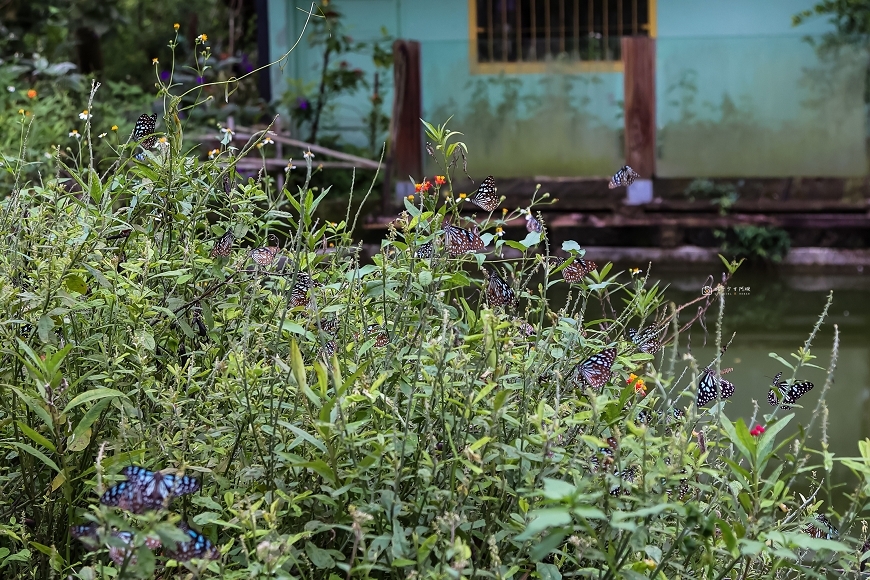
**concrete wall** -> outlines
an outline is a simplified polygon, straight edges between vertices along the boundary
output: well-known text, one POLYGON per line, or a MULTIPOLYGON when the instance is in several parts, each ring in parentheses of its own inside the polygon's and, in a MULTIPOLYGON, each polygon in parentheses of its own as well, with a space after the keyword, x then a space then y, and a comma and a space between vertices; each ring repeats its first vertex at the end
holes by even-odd
MULTIPOLYGON (((669 177, 706 176, 853 176, 866 174, 864 80, 867 56, 848 52, 822 59, 804 36, 828 32, 830 24, 818 18, 799 28, 791 27, 791 15, 815 3, 807 0, 660 0, 656 3, 657 43, 657 71, 658 175, 669 177)), ((469 0, 335 0, 331 3, 345 15, 346 32, 359 41, 379 38, 383 26, 391 36, 421 40, 424 118, 438 124, 453 115, 452 128, 463 132, 470 149, 471 175, 522 176, 605 176, 622 164, 622 111, 623 81, 621 72, 576 72, 556 63, 535 74, 472 74, 469 64, 469 0)), ((301 0, 270 0, 270 27, 274 57, 289 48, 301 32, 309 4, 301 0)), ((354 142, 365 143, 361 119, 368 109, 367 93, 342 100, 329 117, 329 125, 354 142)), ((304 39, 291 54, 284 70, 273 69, 273 88, 278 95, 291 77, 314 83, 320 59, 304 39)), ((349 65, 372 71, 369 56, 348 57, 349 65)), ((391 96, 386 92, 387 112, 391 96)))

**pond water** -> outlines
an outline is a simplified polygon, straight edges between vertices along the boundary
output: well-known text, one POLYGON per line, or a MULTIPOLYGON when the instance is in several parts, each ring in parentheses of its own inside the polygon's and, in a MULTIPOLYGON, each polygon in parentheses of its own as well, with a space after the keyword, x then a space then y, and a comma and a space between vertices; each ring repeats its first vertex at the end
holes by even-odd
MULTIPOLYGON (((787 379, 792 371, 768 355, 773 351, 791 362, 790 354, 803 345, 825 305, 829 292, 833 289, 833 299, 828 318, 815 339, 810 351, 818 357, 811 362, 826 369, 830 363, 834 324, 838 325, 840 336, 839 356, 833 385, 826 397, 829 414, 827 433, 829 448, 838 456, 858 456, 857 441, 870 436, 870 340, 867 330, 870 319, 870 276, 856 269, 852 273, 786 272, 774 269, 754 270, 744 266, 732 277, 726 294, 723 342, 736 331, 736 336, 722 359, 721 367, 735 369, 725 377, 737 387, 727 407, 729 417, 734 421, 741 417, 749 424, 756 400, 761 414, 770 413, 772 409, 767 402, 767 391, 774 375, 781 370, 787 379)), ((666 297, 679 305, 699 296, 709 273, 721 280, 722 267, 693 266, 689 269, 653 269, 650 278, 669 286, 666 297)), ((703 347, 704 331, 696 325, 690 336, 681 340, 681 351, 686 351, 690 337, 692 352, 701 367, 715 358, 715 323, 718 306, 714 304, 708 312, 708 328, 707 345, 703 347)), ((803 367, 797 378, 812 381, 816 387, 798 401, 805 408, 794 408, 796 416, 789 428, 808 425, 826 378, 826 370, 803 367)), ((851 473, 844 468, 836 466, 831 479, 832 483, 855 483, 851 473)), ((822 417, 816 420, 808 447, 819 450, 822 433, 822 417)), ((684 310, 682 319, 688 321, 692 315, 684 310)), ((833 498, 839 508, 843 498, 833 498)))

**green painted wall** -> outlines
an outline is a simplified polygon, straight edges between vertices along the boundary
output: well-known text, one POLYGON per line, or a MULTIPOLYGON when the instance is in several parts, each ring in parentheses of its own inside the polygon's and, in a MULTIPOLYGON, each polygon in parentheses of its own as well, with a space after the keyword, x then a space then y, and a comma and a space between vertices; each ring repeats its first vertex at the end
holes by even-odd
MULTIPOLYGON (((867 173, 865 106, 863 92, 867 55, 851 53, 821 60, 804 36, 823 34, 829 25, 822 18, 798 29, 791 28, 790 15, 813 4, 813 0, 657 0, 657 71, 658 175, 668 177, 715 176, 856 176, 867 173)), ((621 73, 568 74, 556 62, 542 74, 471 75, 468 67, 468 0, 332 0, 345 17, 347 32, 357 40, 376 39, 384 26, 392 36, 421 40, 424 117, 438 123, 453 115, 453 127, 463 132, 471 150, 472 175, 521 176, 605 176, 622 164, 622 113, 623 79, 621 73)), ((300 0, 270 0, 270 32, 274 56, 286 51, 300 34, 309 4, 300 0)), ((340 101, 330 119, 332 129, 361 144, 365 142, 361 119, 366 112, 368 93, 340 101)), ((273 87, 277 94, 290 78, 315 80, 320 58, 303 39, 282 70, 273 70, 273 87)), ((371 70, 369 57, 346 58, 351 66, 371 70)))

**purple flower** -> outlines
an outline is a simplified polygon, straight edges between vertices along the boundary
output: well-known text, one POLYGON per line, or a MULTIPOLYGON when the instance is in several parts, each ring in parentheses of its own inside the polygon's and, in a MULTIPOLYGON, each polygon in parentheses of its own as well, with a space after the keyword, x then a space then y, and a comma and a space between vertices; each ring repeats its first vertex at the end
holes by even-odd
POLYGON ((205 80, 203 76, 199 76, 195 79, 198 84, 202 84, 206 81, 205 80))
POLYGON ((309 108, 309 104, 308 100, 303 97, 299 97, 297 100, 297 107, 302 110, 306 110, 309 108))
POLYGON ((247 53, 243 53, 241 58, 240 65, 239 63, 240 68, 243 73, 249 73, 253 71, 254 67, 250 61, 247 53))
POLYGON ((171 76, 171 72, 167 70, 165 70, 160 72, 159 76, 160 80, 165 82, 169 80, 171 76))

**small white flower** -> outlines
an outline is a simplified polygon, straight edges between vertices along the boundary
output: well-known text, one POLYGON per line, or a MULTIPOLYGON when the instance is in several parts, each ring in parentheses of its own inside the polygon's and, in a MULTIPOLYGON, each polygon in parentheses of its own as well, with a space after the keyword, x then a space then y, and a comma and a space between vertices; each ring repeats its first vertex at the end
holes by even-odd
POLYGON ((10 85, 11 86, 7 86, 7 91, 11 93, 12 93, 16 91, 16 89, 15 87, 10 85))
POLYGON ((289 159, 286 169, 288 172, 293 170, 296 166, 293 163, 292 157, 291 159, 289 159))
POLYGON ((88 110, 85 110, 79 114, 79 118, 82 120, 87 120, 91 118, 92 116, 89 112, 88 110))
POLYGON ((228 128, 223 127, 219 130, 224 134, 228 134, 232 136, 235 134, 232 130, 228 128))
POLYGON ((77 139, 81 138, 81 136, 79 132, 77 130, 73 129, 68 135, 69 137, 73 137, 77 139))
POLYGON ((105 137, 107 134, 108 133, 104 132, 100 134, 97 137, 101 139, 105 137))
POLYGON ((306 152, 303 155, 305 159, 309 160, 314 158, 314 155, 310 150, 306 152))
POLYGON ((271 137, 267 137, 263 139, 261 143, 264 145, 274 144, 274 140, 271 137))

